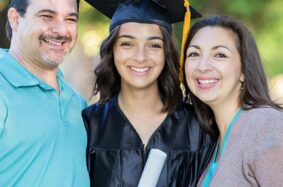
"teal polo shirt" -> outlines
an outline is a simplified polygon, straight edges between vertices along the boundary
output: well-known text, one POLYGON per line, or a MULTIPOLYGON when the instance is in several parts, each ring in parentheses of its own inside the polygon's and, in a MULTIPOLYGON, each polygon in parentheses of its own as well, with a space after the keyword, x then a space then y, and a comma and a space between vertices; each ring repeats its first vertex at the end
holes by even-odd
POLYGON ((40 80, 28 71, 9 54, 6 50, 0 49, 0 187, 90 187, 86 163, 86 154, 87 136, 81 116, 81 112, 86 106, 85 100, 68 85, 63 78, 62 74, 59 70, 57 76, 61 91, 59 96, 56 90, 44 82, 40 80))

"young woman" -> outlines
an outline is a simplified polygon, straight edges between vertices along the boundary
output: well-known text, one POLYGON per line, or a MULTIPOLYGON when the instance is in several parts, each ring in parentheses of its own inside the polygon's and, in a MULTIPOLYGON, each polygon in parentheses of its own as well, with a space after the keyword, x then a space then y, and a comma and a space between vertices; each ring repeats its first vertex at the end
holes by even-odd
POLYGON ((95 69, 96 80, 93 94, 100 96, 99 102, 84 110, 83 115, 88 134, 88 165, 92 186, 109 187, 119 186, 128 187, 137 186, 150 150, 154 148, 165 152, 167 157, 156 186, 168 186, 172 187, 195 186, 212 153, 214 143, 209 136, 202 131, 191 106, 182 102, 182 94, 179 86, 178 71, 178 57, 172 41, 170 24, 162 19, 165 14, 162 9, 153 9, 156 5, 151 1, 140 1, 144 3, 121 4, 112 18, 109 35, 102 44, 100 53, 101 61, 95 69), (142 10, 148 14, 141 13, 142 10))
POLYGON ((192 26, 186 45, 186 55, 185 68, 187 91, 190 97, 200 121, 204 128, 208 131, 220 134, 217 146, 209 166, 199 182, 198 186, 282 186, 283 182, 282 172, 283 174, 283 114, 280 106, 271 101, 268 91, 268 87, 267 82, 256 44, 250 32, 238 21, 232 17, 224 16, 214 16, 202 20, 192 26), (213 130, 210 124, 216 122, 218 128, 218 132, 213 130))

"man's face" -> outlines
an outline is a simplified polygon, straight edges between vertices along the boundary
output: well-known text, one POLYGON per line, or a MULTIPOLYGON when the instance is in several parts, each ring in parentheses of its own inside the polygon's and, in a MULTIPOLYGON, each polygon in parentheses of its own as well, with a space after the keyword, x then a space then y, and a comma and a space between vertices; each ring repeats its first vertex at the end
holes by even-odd
POLYGON ((77 26, 78 14, 77 5, 75 0, 29 0, 30 2, 27 8, 26 13, 23 17, 19 17, 17 27, 13 27, 13 36, 12 41, 14 40, 16 47, 21 58, 43 68, 57 68, 60 63, 62 63, 66 55, 70 53, 74 46, 77 36, 77 26))

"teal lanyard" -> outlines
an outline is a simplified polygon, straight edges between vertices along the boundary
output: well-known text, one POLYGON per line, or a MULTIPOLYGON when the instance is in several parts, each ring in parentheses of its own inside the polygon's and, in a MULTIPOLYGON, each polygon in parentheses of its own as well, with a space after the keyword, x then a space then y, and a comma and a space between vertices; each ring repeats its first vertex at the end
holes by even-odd
MULTIPOLYGON (((218 146, 216 146, 213 157, 208 169, 207 170, 206 174, 202 183, 202 187, 209 187, 211 181, 215 173, 218 163, 217 161, 216 163, 216 156, 218 151, 219 145, 219 139, 217 145, 218 146)), ((239 111, 236 114, 228 126, 228 128, 224 138, 224 141, 222 147, 220 151, 220 155, 219 158, 221 157, 226 147, 227 142, 230 135, 231 130, 233 126, 237 120, 243 110, 242 106, 239 111)))

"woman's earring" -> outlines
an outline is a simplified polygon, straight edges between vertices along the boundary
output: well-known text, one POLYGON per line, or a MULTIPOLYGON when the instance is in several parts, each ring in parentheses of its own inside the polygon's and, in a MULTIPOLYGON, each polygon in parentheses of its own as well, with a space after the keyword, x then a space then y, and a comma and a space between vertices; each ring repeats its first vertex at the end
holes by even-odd
POLYGON ((241 81, 240 79, 240 85, 241 83, 240 89, 243 90, 244 90, 245 86, 245 81, 241 81))
POLYGON ((187 96, 187 101, 190 105, 194 105, 193 104, 189 93, 187 96))

